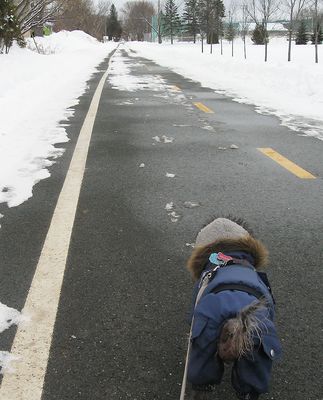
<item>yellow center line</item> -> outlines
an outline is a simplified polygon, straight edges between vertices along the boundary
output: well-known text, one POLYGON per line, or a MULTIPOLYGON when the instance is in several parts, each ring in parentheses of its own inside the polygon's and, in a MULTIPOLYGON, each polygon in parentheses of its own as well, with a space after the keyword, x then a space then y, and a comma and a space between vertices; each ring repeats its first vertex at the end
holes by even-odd
POLYGON ((203 104, 204 103, 198 102, 194 102, 193 104, 202 111, 206 113, 214 113, 214 111, 213 111, 203 104))
POLYGON ((292 173, 298 177, 302 179, 316 179, 316 177, 286 158, 271 148, 259 148, 257 149, 273 160, 292 173))

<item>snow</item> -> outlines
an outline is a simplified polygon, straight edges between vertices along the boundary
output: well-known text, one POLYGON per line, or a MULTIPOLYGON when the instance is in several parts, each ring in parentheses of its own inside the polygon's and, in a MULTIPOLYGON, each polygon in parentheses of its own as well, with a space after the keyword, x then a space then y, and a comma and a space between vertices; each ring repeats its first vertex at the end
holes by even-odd
POLYGON ((3 374, 4 372, 9 373, 13 373, 14 371, 11 367, 10 365, 11 361, 18 360, 18 357, 15 356, 9 352, 5 351, 0 351, 0 374, 3 374))
POLYGON ((116 43, 103 44, 81 31, 67 32, 63 31, 43 38, 35 38, 38 46, 43 55, 29 49, 36 49, 33 40, 28 38, 28 49, 12 48, 9 55, 0 55, 0 203, 6 202, 9 207, 17 206, 31 197, 33 187, 37 182, 50 176, 49 168, 64 151, 55 145, 69 140, 64 126, 60 124, 60 120, 65 120, 74 114, 69 108, 78 104, 78 98, 86 89, 86 82, 96 70, 96 66, 116 47, 116 43))
POLYGON ((155 76, 145 75, 135 76, 131 74, 131 71, 128 65, 131 64, 131 66, 143 66, 139 63, 135 65, 132 60, 124 56, 118 51, 113 58, 111 62, 111 66, 108 79, 113 89, 124 91, 131 91, 144 90, 148 89, 154 91, 159 91, 165 87, 165 81, 160 76, 156 75, 155 76))
POLYGON ((22 319, 20 312, 3 304, 0 301, 0 333, 7 329, 12 325, 14 324, 18 324, 22 319))
MULTIPOLYGON (((0 333, 11 327, 13 325, 17 325, 21 322, 30 320, 28 318, 15 309, 7 306, 0 302, 0 333)), ((16 358, 15 356, 6 351, 0 351, 0 374, 4 372, 12 372, 10 366, 10 362, 16 358)))
POLYGON ((292 45, 292 61, 287 63, 287 38, 272 38, 268 46, 268 62, 264 63, 264 46, 256 46, 251 44, 250 39, 247 48, 247 61, 243 55, 243 44, 241 39, 237 38, 234 43, 234 57, 231 56, 231 44, 224 41, 224 56, 220 52, 220 45, 213 45, 213 54, 210 54, 209 46, 205 46, 204 54, 201 54, 201 44, 186 43, 164 44, 136 42, 127 43, 128 48, 137 52, 137 56, 144 57, 169 68, 180 74, 216 91, 232 97, 235 101, 256 105, 257 112, 275 114, 280 118, 283 124, 296 131, 300 131, 307 136, 313 136, 323 141, 323 71, 322 67, 323 59, 323 45, 319 46, 319 64, 314 64, 314 46, 310 45, 300 46, 292 45))
POLYGON ((165 144, 172 143, 174 142, 174 138, 172 137, 167 137, 166 135, 162 135, 161 137, 158 136, 152 137, 153 140, 159 143, 163 142, 165 144))

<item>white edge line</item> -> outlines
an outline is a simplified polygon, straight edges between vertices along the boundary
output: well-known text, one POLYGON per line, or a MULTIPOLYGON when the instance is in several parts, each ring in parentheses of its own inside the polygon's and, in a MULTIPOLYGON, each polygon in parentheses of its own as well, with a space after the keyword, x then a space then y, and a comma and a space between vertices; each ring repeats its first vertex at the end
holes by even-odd
POLYGON ((0 389, 0 398, 4 400, 40 400, 42 395, 43 387, 56 316, 65 269, 71 235, 84 173, 88 151, 94 124, 103 88, 110 70, 110 61, 114 54, 111 54, 109 62, 109 66, 100 81, 93 96, 92 100, 77 141, 71 162, 59 197, 43 247, 30 289, 24 306, 23 313, 31 317, 31 322, 19 325, 10 353, 19 359, 10 364, 15 372, 4 374, 0 389))

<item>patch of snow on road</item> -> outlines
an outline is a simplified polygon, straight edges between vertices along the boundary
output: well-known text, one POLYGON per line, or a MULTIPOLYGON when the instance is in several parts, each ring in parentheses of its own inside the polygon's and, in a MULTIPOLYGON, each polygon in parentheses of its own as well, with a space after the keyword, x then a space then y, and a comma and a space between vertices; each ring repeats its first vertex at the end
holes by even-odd
POLYGON ((212 126, 208 125, 204 125, 202 128, 202 129, 210 131, 214 131, 214 128, 212 126))
POLYGON ((181 215, 176 212, 174 203, 172 202, 166 204, 165 209, 167 213, 167 214, 170 218, 170 220, 172 223, 176 223, 181 217, 181 215))
POLYGON ((174 138, 172 137, 168 137, 165 135, 162 136, 162 137, 164 144, 171 143, 175 142, 174 141, 174 138))
POLYGON ((143 90, 160 91, 164 91, 166 83, 160 76, 156 75, 143 75, 137 76, 132 73, 131 68, 140 65, 140 63, 133 63, 131 59, 125 56, 119 51, 117 51, 113 58, 113 62, 111 64, 110 71, 108 79, 113 89, 124 91, 134 91, 143 90))
POLYGON ((195 208, 200 207, 201 204, 199 202, 189 201, 185 201, 184 203, 184 207, 187 208, 195 208))
MULTIPOLYGON (((35 38, 40 48, 46 54, 39 54, 29 49, 21 49, 14 45, 8 55, 0 54, 0 203, 6 202, 9 207, 17 206, 32 196, 33 187, 37 182, 50 176, 49 167, 63 154, 64 150, 56 146, 69 140, 65 128, 66 124, 60 126, 60 121, 70 118, 74 113, 70 108, 78 104, 78 97, 82 95, 86 89, 88 80, 102 61, 117 45, 116 43, 103 44, 83 32, 78 31, 70 32, 62 31, 43 38, 35 38)), ((28 38, 28 47, 33 48, 33 41, 28 38)))
POLYGON ((174 206, 174 203, 172 202, 168 203, 167 203, 165 207, 166 210, 169 211, 173 210, 174 206))
POLYGON ((23 317, 19 311, 13 308, 11 308, 0 302, 0 333, 7 329, 12 325, 17 324, 22 321, 23 317))
POLYGON ((172 137, 167 137, 166 135, 162 135, 162 137, 156 136, 152 137, 152 138, 155 142, 159 143, 163 142, 164 144, 173 143, 175 139, 172 137))
POLYGON ((11 366, 11 362, 20 359, 9 352, 5 351, 0 351, 0 374, 7 373, 13 373, 14 371, 14 370, 11 366))
MULTIPOLYGON (((4 304, 0 302, 0 333, 8 329, 13 325, 17 325, 21 322, 29 320, 24 316, 17 310, 13 308, 9 307, 4 304)), ((4 372, 12 372, 10 366, 10 362, 16 359, 16 357, 8 352, 0 350, 0 375, 4 372)))

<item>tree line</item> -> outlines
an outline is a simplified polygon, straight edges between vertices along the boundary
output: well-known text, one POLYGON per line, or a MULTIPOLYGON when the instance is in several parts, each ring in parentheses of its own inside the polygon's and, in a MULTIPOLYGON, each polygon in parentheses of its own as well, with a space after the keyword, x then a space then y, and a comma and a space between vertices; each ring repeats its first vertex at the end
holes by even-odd
POLYGON ((101 0, 97 2, 90 0, 0 0, 0 53, 4 52, 8 53, 13 41, 17 41, 20 46, 25 46, 25 34, 39 33, 46 24, 50 24, 55 31, 66 30, 81 30, 100 40, 106 33, 107 21, 107 17, 111 4, 109 0, 101 0))
POLYGON ((163 35, 169 37, 172 44, 176 36, 188 35, 195 44, 197 37, 201 40, 202 50, 204 42, 210 45, 211 53, 213 44, 221 43, 221 54, 223 53, 222 40, 225 39, 232 43, 232 56, 234 52, 234 39, 240 34, 244 44, 244 53, 246 58, 246 38, 249 34, 254 44, 264 45, 264 61, 268 60, 269 29, 271 21, 283 18, 287 36, 288 48, 288 61, 291 61, 292 41, 295 40, 296 45, 307 44, 310 40, 315 46, 315 61, 318 62, 318 53, 317 46, 322 43, 323 12, 322 14, 323 0, 243 0, 239 1, 233 0, 226 8, 222 0, 185 0, 183 11, 180 15, 178 0, 167 0, 162 7, 159 0, 157 11, 152 2, 144 0, 127 2, 122 11, 124 17, 122 24, 124 38, 128 40, 144 40, 146 33, 153 33, 158 36, 158 42, 161 43, 163 35), (251 31, 251 23, 255 26, 251 31), (155 24, 151 23, 155 17, 155 24))
POLYGON ((177 0, 166 0, 163 4, 158 0, 158 6, 148 0, 134 0, 126 2, 121 11, 121 17, 119 17, 116 7, 107 0, 96 2, 89 0, 0 0, 0 51, 8 52, 14 40, 23 47, 25 33, 38 29, 46 23, 51 23, 56 31, 63 30, 82 30, 100 40, 105 36, 110 40, 118 40, 122 37, 127 40, 145 40, 153 33, 161 44, 163 35, 169 37, 172 44, 177 35, 187 35, 195 43, 198 37, 201 41, 203 50, 204 43, 210 44, 211 53, 213 44, 221 43, 221 53, 223 53, 222 40, 225 39, 231 42, 233 56, 235 38, 240 35, 244 43, 244 52, 246 58, 246 37, 250 34, 254 43, 264 45, 265 62, 268 58, 269 26, 271 20, 277 19, 283 15, 287 31, 288 47, 288 61, 291 61, 292 41, 296 39, 296 44, 306 44, 310 39, 315 46, 315 59, 318 63, 318 54, 317 47, 322 41, 322 34, 323 18, 321 9, 323 0, 240 0, 233 0, 226 8, 222 0, 186 0, 181 14, 177 0), (256 25, 254 29, 250 32, 250 24, 256 25))

